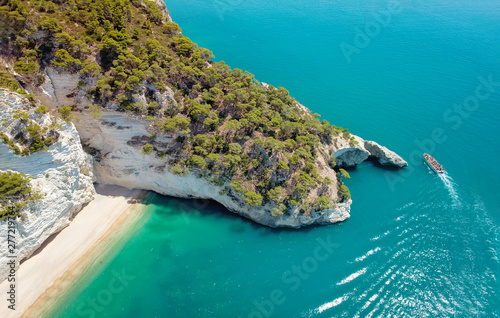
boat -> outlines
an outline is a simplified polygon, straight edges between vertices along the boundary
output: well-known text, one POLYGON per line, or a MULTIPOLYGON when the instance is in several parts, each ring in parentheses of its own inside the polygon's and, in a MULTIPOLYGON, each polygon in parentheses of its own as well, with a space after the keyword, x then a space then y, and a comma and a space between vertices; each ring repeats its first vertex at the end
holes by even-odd
POLYGON ((443 167, 437 161, 437 160, 430 155, 426 153, 424 153, 423 156, 427 165, 435 172, 438 173, 444 173, 445 171, 443 167))

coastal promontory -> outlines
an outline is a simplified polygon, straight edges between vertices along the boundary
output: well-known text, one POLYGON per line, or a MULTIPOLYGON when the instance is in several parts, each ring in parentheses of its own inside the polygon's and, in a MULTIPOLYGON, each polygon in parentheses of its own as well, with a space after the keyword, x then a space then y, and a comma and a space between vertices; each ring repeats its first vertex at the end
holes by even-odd
MULTIPOLYGON (((2 42, 0 55, 1 85, 25 95, 27 107, 35 110, 43 105, 51 116, 60 118, 66 128, 78 131, 72 142, 77 143, 91 156, 97 182, 150 190, 167 195, 189 198, 203 198, 217 200, 230 210, 262 224, 273 227, 299 227, 312 224, 333 223, 345 220, 350 215, 351 195, 343 180, 349 175, 342 167, 352 167, 369 158, 373 158, 383 165, 406 166, 406 162, 392 151, 372 141, 366 141, 314 114, 292 97, 285 88, 260 83, 252 74, 214 60, 212 52, 193 43, 170 18, 162 2, 144 1, 76 1, 66 2, 9 1, 8 5, 0 8, 0 18, 6 27, 1 30, 2 42)), ((33 156, 29 151, 8 147, 9 143, 22 144, 26 138, 19 135, 12 135, 4 141, 3 156, 28 160, 33 156)), ((39 149, 41 154, 58 151, 54 145, 48 143, 39 149)))

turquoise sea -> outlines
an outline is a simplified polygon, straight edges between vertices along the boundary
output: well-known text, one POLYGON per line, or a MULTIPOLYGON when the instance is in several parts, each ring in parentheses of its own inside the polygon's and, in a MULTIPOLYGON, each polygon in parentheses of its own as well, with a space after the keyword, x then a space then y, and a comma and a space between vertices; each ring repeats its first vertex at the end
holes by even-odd
POLYGON ((153 195, 150 199, 145 218, 119 252, 110 257, 66 296, 50 317, 425 317, 498 317, 500 308, 500 164, 500 2, 496 0, 417 0, 396 2, 383 0, 165 0, 173 19, 194 42, 213 51, 217 59, 255 74, 260 81, 287 88, 299 101, 331 122, 369 140, 375 140, 397 152, 409 162, 409 168, 399 171, 387 170, 367 162, 350 171, 351 177, 347 182, 353 198, 351 218, 340 224, 294 230, 275 230, 263 227, 230 213, 218 204, 153 195), (422 152, 430 152, 448 171, 442 178, 430 172, 421 159, 422 152))

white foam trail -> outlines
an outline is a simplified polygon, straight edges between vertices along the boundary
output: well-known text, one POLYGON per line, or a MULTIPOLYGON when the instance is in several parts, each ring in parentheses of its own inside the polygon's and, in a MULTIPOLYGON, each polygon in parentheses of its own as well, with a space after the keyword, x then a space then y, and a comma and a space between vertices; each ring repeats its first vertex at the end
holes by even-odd
POLYGON ((380 247, 376 247, 376 248, 369 251, 364 255, 355 259, 355 262, 359 262, 364 260, 365 259, 369 256, 372 255, 381 250, 381 248, 380 247))
POLYGON ((489 237, 486 241, 491 246, 487 249, 491 254, 494 261, 499 262, 500 251, 500 247, 499 243, 500 239, 500 227, 494 223, 494 222, 489 216, 489 212, 486 207, 484 203, 479 196, 475 197, 474 209, 479 220, 480 229, 489 237))
POLYGON ((446 173, 438 174, 448 190, 451 197, 454 203, 454 206, 461 206, 461 202, 458 194, 455 188, 455 183, 451 177, 445 172, 446 173))
POLYGON ((366 273, 367 269, 368 268, 364 268, 350 275, 346 278, 341 281, 342 282, 337 283, 337 285, 342 285, 350 282, 355 279, 361 275, 366 273))
POLYGON ((317 308, 316 311, 317 313, 321 313, 324 311, 339 305, 340 304, 348 298, 345 296, 343 296, 332 301, 324 304, 317 308))
MULTIPOLYGON (((413 205, 415 204, 412 202, 411 202, 407 204, 402 207, 397 209, 399 211, 400 211, 412 206, 413 205)), ((399 218, 398 219, 399 221, 399 218)))
POLYGON ((386 235, 390 234, 391 231, 389 230, 387 231, 381 235, 374 237, 369 240, 374 241, 376 241, 382 238, 383 237, 388 236, 386 235))

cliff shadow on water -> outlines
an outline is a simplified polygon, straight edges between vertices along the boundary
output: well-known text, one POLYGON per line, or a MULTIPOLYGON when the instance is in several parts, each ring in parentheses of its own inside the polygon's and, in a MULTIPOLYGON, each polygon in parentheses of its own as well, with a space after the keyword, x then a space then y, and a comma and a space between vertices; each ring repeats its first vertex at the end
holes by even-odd
MULTIPOLYGON (((153 191, 147 202, 155 206, 155 213, 162 218, 175 220, 181 218, 183 223, 187 226, 195 219, 216 219, 229 226, 228 231, 236 233, 244 232, 248 230, 256 231, 261 235, 278 235, 285 232, 297 232, 296 228, 282 227, 275 228, 264 226, 251 219, 230 211, 220 203, 211 199, 181 198, 159 194, 153 191)), ((301 232, 308 233, 316 228, 323 227, 324 225, 313 224, 299 228, 301 232)))

